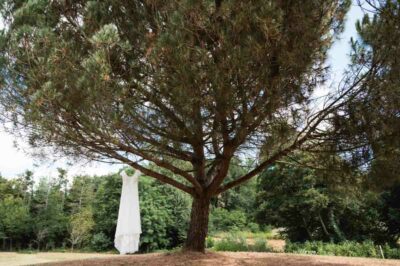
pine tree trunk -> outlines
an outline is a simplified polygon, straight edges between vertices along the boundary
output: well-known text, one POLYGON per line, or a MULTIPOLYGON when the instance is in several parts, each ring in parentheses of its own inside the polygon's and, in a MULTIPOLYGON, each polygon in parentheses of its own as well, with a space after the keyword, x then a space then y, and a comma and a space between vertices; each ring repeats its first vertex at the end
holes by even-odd
POLYGON ((206 238, 208 231, 208 224, 210 205, 210 199, 206 198, 194 198, 193 200, 191 214, 189 229, 188 230, 186 242, 184 248, 186 251, 190 251, 205 252, 205 246, 206 238))

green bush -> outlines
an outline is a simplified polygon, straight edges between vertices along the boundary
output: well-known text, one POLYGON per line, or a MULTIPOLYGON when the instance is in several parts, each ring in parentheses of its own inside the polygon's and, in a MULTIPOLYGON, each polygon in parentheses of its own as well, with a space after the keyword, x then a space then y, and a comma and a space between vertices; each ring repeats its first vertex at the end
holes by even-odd
MULTIPOLYGON (((323 255, 347 256, 352 257, 368 257, 381 258, 380 247, 375 245, 372 241, 365 241, 360 243, 352 241, 346 241, 339 243, 328 243, 319 241, 311 242, 307 241, 303 243, 294 243, 287 241, 285 248, 285 252, 290 253, 314 254, 323 255)), ((400 258, 400 249, 396 248, 391 248, 388 244, 382 247, 385 258, 394 258, 392 259, 400 258)))
POLYGON ((263 252, 269 252, 273 250, 268 246, 266 241, 265 238, 258 238, 256 239, 254 244, 248 244, 246 239, 243 235, 235 234, 230 234, 215 243, 214 248, 217 251, 231 251, 236 252, 240 251, 263 252))
POLYGON ((92 236, 91 243, 91 248, 96 251, 104 251, 110 248, 109 247, 111 244, 112 246, 112 241, 102 232, 95 234, 92 236))
POLYGON ((140 241, 140 250, 145 251, 150 251, 160 249, 164 249, 168 246, 167 229, 168 225, 171 221, 168 211, 161 207, 163 203, 154 198, 154 206, 151 201, 143 200, 141 203, 141 216, 142 233, 140 241))
POLYGON ((255 241, 254 245, 250 245, 249 247, 249 251, 258 252, 271 252, 272 250, 273 249, 269 246, 268 245, 265 239, 266 238, 256 238, 255 241))
POLYGON ((211 212, 210 219, 210 223, 209 225, 210 231, 237 231, 245 229, 247 224, 247 219, 246 214, 242 211, 236 210, 230 211, 226 209, 220 208, 214 208, 211 212))
POLYGON ((260 227, 257 223, 251 222, 247 224, 247 228, 252 232, 255 233, 260 231, 260 227))
POLYGON ((386 245, 382 246, 382 250, 384 254, 385 258, 392 259, 400 259, 400 248, 393 248, 388 245, 389 244, 384 244, 386 245))
POLYGON ((229 234, 229 235, 219 241, 216 242, 214 248, 217 251, 235 251, 233 252, 242 251, 248 251, 248 246, 245 238, 236 234, 229 234))
POLYGON ((206 239, 206 246, 207 248, 211 248, 213 247, 215 243, 214 244, 214 239, 212 237, 208 236, 206 239))

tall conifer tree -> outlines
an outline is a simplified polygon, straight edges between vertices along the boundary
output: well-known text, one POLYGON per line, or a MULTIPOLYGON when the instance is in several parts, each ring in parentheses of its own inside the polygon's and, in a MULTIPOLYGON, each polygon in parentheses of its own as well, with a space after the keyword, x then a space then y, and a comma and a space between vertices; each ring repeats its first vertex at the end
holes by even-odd
MULTIPOLYGON (((53 147, 58 152, 101 160, 108 159, 118 160, 140 170, 144 173, 190 194, 193 198, 191 220, 185 247, 189 250, 204 251, 208 220, 210 199, 222 192, 246 181, 283 156, 299 147, 312 137, 317 126, 333 109, 333 103, 312 117, 307 108, 312 90, 324 81, 326 53, 336 34, 342 30, 344 16, 350 4, 350 0, 316 0, 312 1, 268 0, 241 1, 231 0, 174 1, 154 0, 101 0, 96 1, 74 0, 1 0, 5 27, 1 40, 2 84, 0 98, 5 114, 10 116, 18 130, 28 135, 29 141, 35 147, 53 147), (232 181, 224 182, 232 158, 245 153, 255 156, 261 152, 264 159, 246 174, 232 181), (167 170, 163 173, 151 169, 139 160, 149 161, 167 170)), ((338 97, 334 103, 344 98, 338 97)))

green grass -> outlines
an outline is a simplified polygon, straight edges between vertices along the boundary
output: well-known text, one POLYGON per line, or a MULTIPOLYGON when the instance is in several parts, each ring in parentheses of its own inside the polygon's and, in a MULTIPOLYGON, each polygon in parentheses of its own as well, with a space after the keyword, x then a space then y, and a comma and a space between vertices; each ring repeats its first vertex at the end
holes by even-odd
POLYGON ((244 234, 231 233, 223 236, 220 240, 216 240, 213 247, 214 251, 231 251, 236 252, 240 251, 259 252, 271 252, 272 248, 268 246, 266 239, 262 234, 262 237, 257 237, 253 242, 255 243, 250 243, 247 239, 244 234))
MULTIPOLYGON (((276 236, 272 231, 260 232, 242 231, 238 231, 233 233, 236 235, 247 239, 255 239, 259 238, 268 239, 274 239, 277 237, 276 236)), ((233 232, 217 232, 213 234, 212 233, 211 237, 219 239, 225 238, 229 236, 233 232)))

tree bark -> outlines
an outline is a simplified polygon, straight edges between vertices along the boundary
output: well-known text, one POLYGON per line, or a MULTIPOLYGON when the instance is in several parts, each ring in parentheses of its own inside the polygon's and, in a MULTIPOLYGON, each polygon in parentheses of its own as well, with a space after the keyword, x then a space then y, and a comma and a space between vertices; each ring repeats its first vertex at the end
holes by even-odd
POLYGON ((208 225, 210 205, 210 198, 202 196, 204 197, 194 197, 192 205, 190 223, 188 231, 187 236, 186 242, 184 246, 184 250, 189 251, 205 252, 205 246, 206 238, 208 231, 208 225))
POLYGON ((322 218, 320 213, 319 212, 318 217, 319 219, 322 227, 323 229, 323 231, 325 234, 329 239, 330 240, 332 240, 332 238, 330 234, 327 230, 327 228, 322 218))

